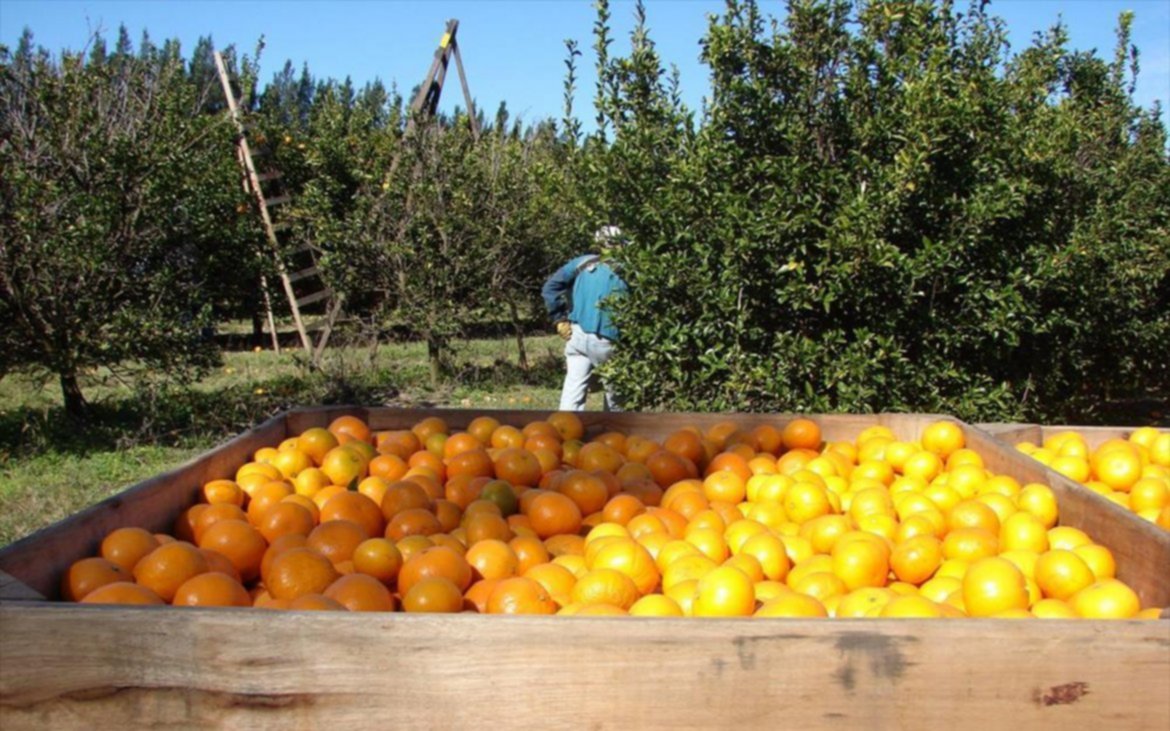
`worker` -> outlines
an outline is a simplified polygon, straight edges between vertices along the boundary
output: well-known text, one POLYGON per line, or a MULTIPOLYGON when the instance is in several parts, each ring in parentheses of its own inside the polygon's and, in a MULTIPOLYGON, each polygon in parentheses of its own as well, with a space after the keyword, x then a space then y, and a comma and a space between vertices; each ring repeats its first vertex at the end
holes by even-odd
MULTIPOLYGON (((598 377, 594 370, 610 358, 618 339, 618 331, 608 308, 611 296, 618 296, 627 291, 627 286, 616 271, 610 255, 624 240, 620 228, 611 225, 600 228, 593 237, 599 253, 575 257, 561 267, 546 280, 541 291, 547 310, 560 336, 565 340, 566 373, 559 407, 560 411, 580 411, 584 409, 590 383, 598 377)), ((611 384, 602 379, 605 394, 604 405, 607 411, 622 411, 619 398, 611 384)))

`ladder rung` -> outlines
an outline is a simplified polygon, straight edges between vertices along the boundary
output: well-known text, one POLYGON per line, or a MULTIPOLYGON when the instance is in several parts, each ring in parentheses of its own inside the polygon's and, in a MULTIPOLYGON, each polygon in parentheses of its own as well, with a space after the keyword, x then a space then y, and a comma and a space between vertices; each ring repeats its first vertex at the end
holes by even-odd
POLYGON ((322 252, 320 248, 311 244, 303 244, 287 250, 289 254, 294 255, 309 252, 314 254, 318 254, 322 252))
POLYGON ((262 172, 257 174, 257 180, 261 182, 266 182, 266 181, 279 179, 283 176, 281 172, 273 170, 273 171, 262 172))
POLYGON ((320 268, 316 266, 312 266, 305 269, 290 274, 288 278, 290 282, 297 282, 314 276, 320 274, 320 268))
POLYGON ((286 230, 290 228, 290 224, 286 221, 279 222, 274 222, 272 225, 272 229, 274 233, 278 233, 286 230))
POLYGON ((290 195, 285 195, 265 200, 266 207, 272 207, 288 203, 292 200, 290 195))
POLYGON ((327 299, 332 296, 332 292, 329 288, 306 296, 296 300, 298 308, 302 307, 327 299))

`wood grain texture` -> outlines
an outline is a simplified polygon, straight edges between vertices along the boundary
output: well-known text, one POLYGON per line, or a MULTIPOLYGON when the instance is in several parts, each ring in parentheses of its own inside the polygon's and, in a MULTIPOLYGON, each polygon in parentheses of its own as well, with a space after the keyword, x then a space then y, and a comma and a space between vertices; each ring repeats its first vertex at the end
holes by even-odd
POLYGON ((302 727, 491 728, 900 728, 1159 729, 1170 727, 1170 622, 874 620, 825 621, 809 620, 685 620, 284 613, 278 615, 244 610, 162 610, 45 606, 35 614, 0 605, 0 723, 5 729, 93 727, 96 718, 107 727, 298 728, 302 727))
POLYGON ((127 526, 143 527, 153 532, 170 532, 175 518, 196 501, 200 487, 212 479, 234 476, 236 470, 259 447, 277 443, 286 436, 284 416, 278 416, 169 472, 137 484, 92 506, 84 511, 35 533, 0 550, 0 570, 14 577, 42 596, 52 598, 57 595, 60 576, 75 560, 96 554, 103 537, 115 528, 127 526))

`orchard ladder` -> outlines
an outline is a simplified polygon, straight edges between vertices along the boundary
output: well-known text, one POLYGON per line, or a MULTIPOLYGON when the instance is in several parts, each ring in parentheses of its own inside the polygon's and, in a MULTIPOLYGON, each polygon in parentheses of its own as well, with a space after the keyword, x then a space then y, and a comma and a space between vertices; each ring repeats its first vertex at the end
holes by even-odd
POLYGON ((415 114, 425 111, 426 117, 433 117, 437 109, 450 59, 454 57, 461 84, 463 95, 472 132, 477 138, 480 132, 475 111, 461 57, 457 40, 458 20, 453 18, 447 22, 446 29, 434 54, 434 59, 422 85, 411 104, 412 115, 407 124, 408 131, 413 127, 415 114))
MULTIPOLYGON (((288 223, 273 222, 272 208, 292 202, 289 192, 265 192, 264 184, 276 185, 282 176, 280 172, 273 168, 258 172, 242 118, 239 102, 234 94, 226 65, 221 54, 216 50, 214 56, 230 115, 237 129, 237 158, 244 174, 244 188, 254 196, 264 230, 302 346, 314 365, 318 365, 341 310, 343 298, 324 281, 317 259, 321 249, 309 244, 291 248, 281 241, 280 233, 288 229, 288 223), (301 309, 324 301, 324 316, 315 323, 307 326, 301 309), (315 343, 309 333, 315 330, 320 332, 315 343), (295 265, 290 272, 290 263, 295 265)), ((266 283, 262 280, 266 310, 275 348, 279 351, 274 321, 266 283)))

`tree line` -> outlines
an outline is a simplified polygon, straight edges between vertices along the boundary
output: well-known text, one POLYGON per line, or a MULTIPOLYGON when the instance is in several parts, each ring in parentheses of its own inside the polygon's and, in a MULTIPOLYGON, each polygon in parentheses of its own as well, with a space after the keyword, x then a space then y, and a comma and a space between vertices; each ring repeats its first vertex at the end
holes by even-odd
MULTIPOLYGON (((1062 418, 1108 398, 1165 392, 1170 383, 1170 163, 1161 109, 1140 109, 1132 99, 1140 57, 1129 41, 1130 15, 1121 15, 1113 58, 1071 50, 1059 24, 1015 54, 992 7, 928 1, 790 0, 781 19, 770 18, 753 0, 729 0, 699 42, 712 89, 701 110, 685 107, 676 72, 661 62, 641 3, 627 43, 613 38, 609 3, 599 0, 589 55, 598 72, 588 133, 572 105, 583 54, 576 41, 566 42, 565 110, 559 119, 513 121, 503 105, 474 132, 463 110, 412 125, 401 92, 376 81, 357 89, 350 80, 318 79, 289 65, 260 85, 257 57, 227 53, 253 123, 248 136, 281 169, 295 202, 288 214, 294 241, 319 246, 330 284, 345 294, 352 329, 374 338, 387 323, 403 324, 427 343, 436 383, 450 370, 451 345, 473 322, 511 322, 523 347, 523 321, 539 313, 539 282, 567 256, 588 250, 590 232, 603 222, 622 226, 631 240, 616 256, 631 293, 615 305, 623 341, 609 372, 636 408, 810 411, 939 411, 970 419, 1062 418)), ((131 44, 123 31, 112 50, 98 38, 85 53, 49 54, 26 35, 15 49, 0 49, 0 285, 0 370, 33 369, 59 378, 70 411, 84 409, 78 375, 98 366, 191 378, 215 359, 205 328, 225 319, 253 317, 261 306, 259 280, 272 266, 242 187, 207 38, 185 59, 177 42, 131 44)))

